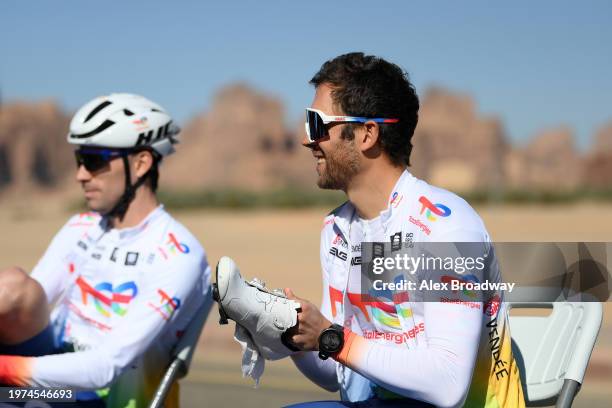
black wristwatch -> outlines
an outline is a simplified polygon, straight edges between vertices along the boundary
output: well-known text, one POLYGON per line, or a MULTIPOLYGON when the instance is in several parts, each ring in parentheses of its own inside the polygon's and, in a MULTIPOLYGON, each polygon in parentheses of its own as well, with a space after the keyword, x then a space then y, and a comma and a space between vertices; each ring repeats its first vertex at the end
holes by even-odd
POLYGON ((322 331, 318 339, 319 354, 318 354, 320 359, 324 360, 328 359, 331 355, 336 353, 340 351, 344 344, 344 328, 337 324, 332 324, 330 327, 322 331))

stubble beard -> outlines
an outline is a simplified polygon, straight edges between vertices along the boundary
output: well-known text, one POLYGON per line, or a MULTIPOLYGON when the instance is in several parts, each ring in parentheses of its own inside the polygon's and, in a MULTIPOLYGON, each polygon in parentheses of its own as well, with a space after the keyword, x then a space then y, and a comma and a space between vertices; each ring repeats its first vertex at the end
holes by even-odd
POLYGON ((351 180, 360 171, 359 154, 355 149, 354 140, 344 142, 333 151, 325 153, 325 159, 323 169, 319 172, 319 176, 317 182, 318 187, 322 189, 339 190, 346 191, 351 180))

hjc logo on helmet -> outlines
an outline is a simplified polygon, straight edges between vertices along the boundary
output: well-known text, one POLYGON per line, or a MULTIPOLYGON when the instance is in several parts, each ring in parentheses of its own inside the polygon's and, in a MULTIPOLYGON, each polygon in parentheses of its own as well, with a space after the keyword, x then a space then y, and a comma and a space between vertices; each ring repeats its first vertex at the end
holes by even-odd
POLYGON ((168 137, 173 144, 177 142, 172 136, 174 135, 169 131, 172 121, 170 121, 164 125, 159 127, 154 138, 153 137, 155 131, 153 129, 146 132, 139 133, 138 138, 136 142, 136 146, 148 145, 152 142, 163 139, 164 137, 168 137))

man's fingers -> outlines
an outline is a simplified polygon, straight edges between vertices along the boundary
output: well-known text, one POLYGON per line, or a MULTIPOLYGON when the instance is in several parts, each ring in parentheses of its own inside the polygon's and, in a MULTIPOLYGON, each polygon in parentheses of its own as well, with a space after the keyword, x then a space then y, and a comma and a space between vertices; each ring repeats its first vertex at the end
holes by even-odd
POLYGON ((300 303, 304 301, 304 299, 300 298, 294 294, 294 292, 289 288, 285 288, 284 290, 286 297, 292 300, 295 300, 300 302, 300 303))
POLYGON ((292 344, 301 349, 305 348, 304 347, 305 336, 297 334, 290 337, 289 340, 291 343, 292 344))

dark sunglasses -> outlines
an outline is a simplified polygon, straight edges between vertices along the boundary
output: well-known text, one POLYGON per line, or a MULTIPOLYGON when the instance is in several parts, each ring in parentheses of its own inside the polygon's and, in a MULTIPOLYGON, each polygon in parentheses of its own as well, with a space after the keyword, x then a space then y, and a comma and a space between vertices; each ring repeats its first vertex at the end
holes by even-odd
POLYGON ((351 122, 364 123, 369 121, 373 121, 377 123, 395 123, 399 122, 399 119, 389 118, 373 118, 349 116, 335 116, 327 115, 320 110, 307 108, 306 111, 306 119, 305 126, 306 134, 310 143, 315 143, 327 136, 327 125, 333 123, 346 123, 351 122))
POLYGON ((110 161, 116 158, 128 156, 131 152, 127 150, 99 149, 88 149, 82 148, 75 151, 75 156, 77 167, 78 169, 82 164, 88 172, 96 172, 106 167, 110 161))

